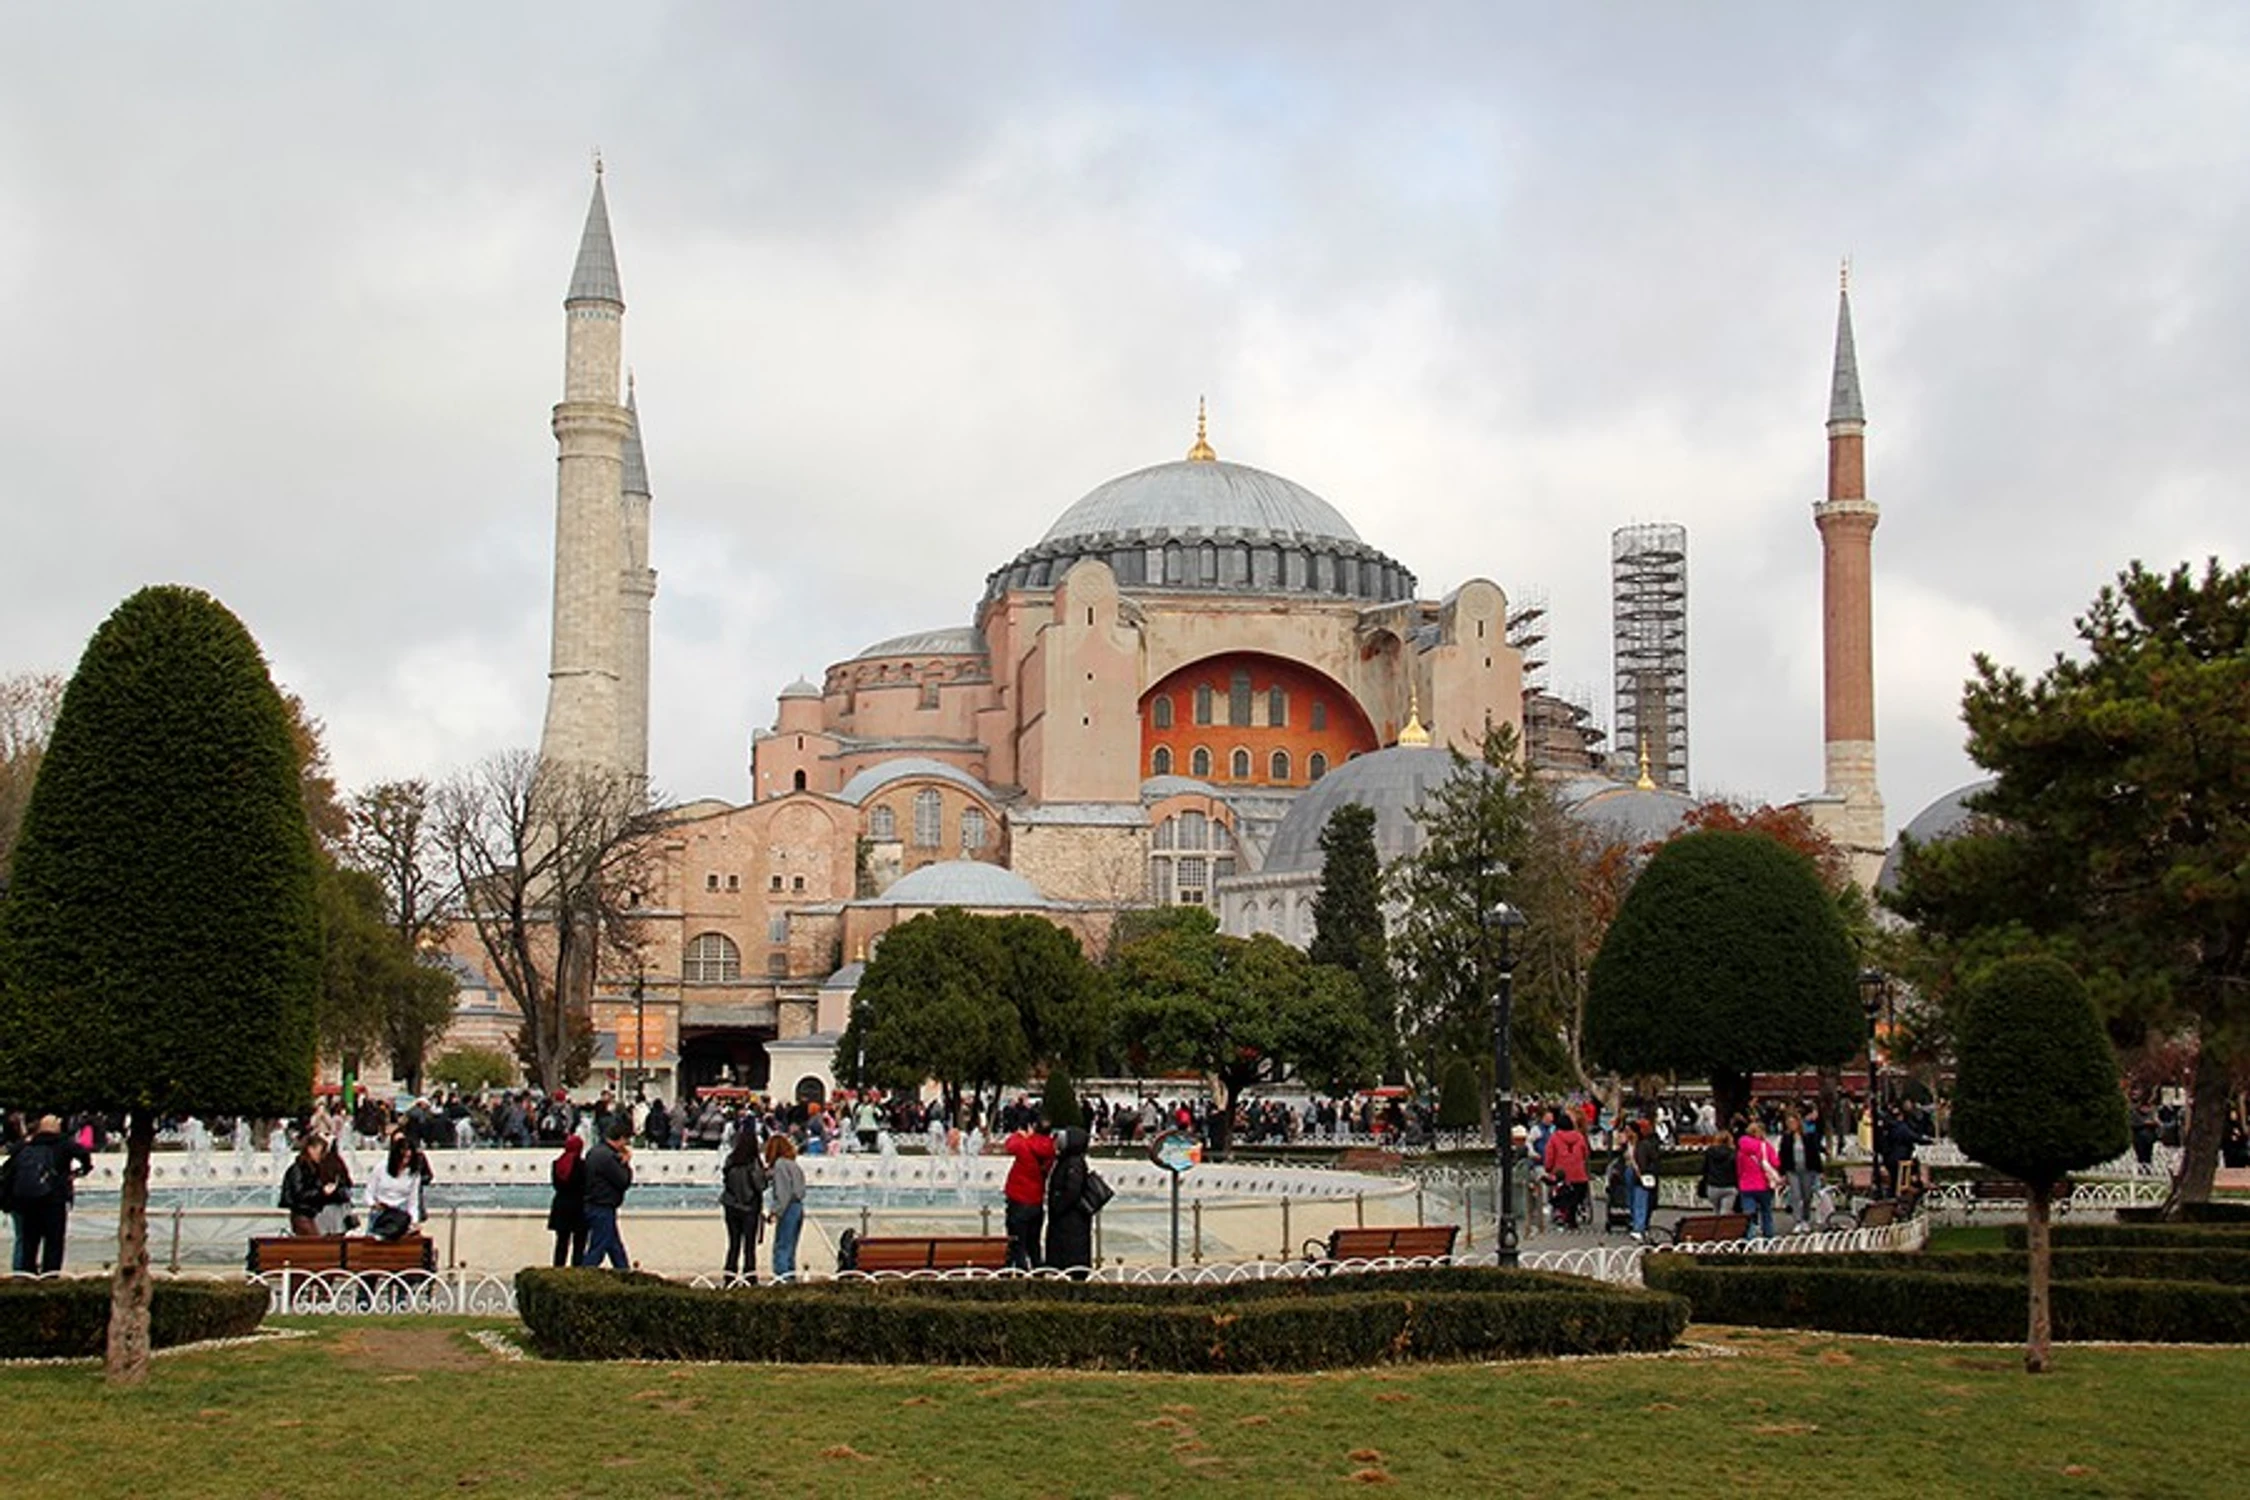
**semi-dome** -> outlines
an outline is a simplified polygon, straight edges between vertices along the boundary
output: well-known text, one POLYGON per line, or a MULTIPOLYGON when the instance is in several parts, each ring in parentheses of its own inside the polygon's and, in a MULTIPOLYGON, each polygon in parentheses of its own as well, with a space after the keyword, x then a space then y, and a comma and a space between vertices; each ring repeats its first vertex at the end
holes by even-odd
POLYGON ((1106 564, 1127 589, 1327 596, 1382 602, 1413 598, 1416 579, 1393 559, 1364 543, 1344 516, 1316 493, 1286 478, 1254 467, 1219 460, 1200 435, 1186 459, 1151 466, 1105 482, 1066 509, 1036 544, 988 577, 988 600, 1014 589, 1052 587, 1075 564, 1091 559, 1106 564))
POLYGON ((1887 892, 1895 889, 1901 877, 1906 842, 1923 845, 1950 837, 1963 831, 1975 814, 1968 804, 1970 799, 1991 789, 1997 783, 1991 777, 1952 790, 1929 804, 1903 827, 1887 854, 1877 880, 1877 892, 1887 892))
POLYGON ((955 860, 929 864, 900 878, 875 899, 872 904, 909 907, 1038 908, 1052 905, 1026 878, 996 865, 970 860, 955 860))
POLYGON ((1452 775, 1457 761, 1449 749, 1427 746, 1396 746, 1353 758, 1299 794, 1277 826, 1259 873, 1263 874, 1318 873, 1324 864, 1320 840, 1332 814, 1347 803, 1367 806, 1376 813, 1374 836, 1378 859, 1384 866, 1420 849, 1420 830, 1411 816, 1428 795, 1452 775))

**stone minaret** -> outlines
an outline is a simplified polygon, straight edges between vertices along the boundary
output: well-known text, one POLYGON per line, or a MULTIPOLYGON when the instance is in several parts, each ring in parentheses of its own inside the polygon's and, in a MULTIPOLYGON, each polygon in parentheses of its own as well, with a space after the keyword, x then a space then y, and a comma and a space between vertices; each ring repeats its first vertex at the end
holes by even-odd
POLYGON ((646 757, 626 755, 627 654, 623 644, 628 523, 622 491, 627 441, 634 429, 633 414, 619 402, 623 303, 598 161, 595 184, 567 297, 564 399, 553 409, 552 426, 558 445, 555 558, 550 691, 541 748, 541 757, 629 771, 646 757))
POLYGON ((1879 520, 1879 508, 1867 499, 1864 476, 1864 420, 1849 304, 1847 268, 1840 298, 1828 432, 1829 462, 1826 499, 1813 507, 1823 553, 1823 605, 1825 782, 1815 819, 1847 850, 1864 883, 1879 866, 1884 852, 1884 808, 1877 784, 1872 641, 1872 536, 1879 520))
POLYGON ((649 565, 649 530, 651 495, 632 379, 628 371, 626 407, 629 425, 623 451, 621 494, 624 555, 620 583, 622 667, 620 690, 620 762, 629 773, 645 782, 647 773, 649 693, 649 640, 652 602, 656 591, 656 573, 649 565))

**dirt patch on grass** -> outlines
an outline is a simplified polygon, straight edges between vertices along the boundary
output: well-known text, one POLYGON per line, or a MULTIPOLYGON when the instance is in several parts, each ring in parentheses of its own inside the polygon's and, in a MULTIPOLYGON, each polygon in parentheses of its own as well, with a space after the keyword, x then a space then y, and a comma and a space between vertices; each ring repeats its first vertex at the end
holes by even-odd
POLYGON ((487 1368, 493 1363, 492 1356, 467 1344, 456 1333, 441 1329, 402 1327, 350 1328, 336 1338, 332 1346, 335 1354, 357 1365, 390 1372, 468 1371, 487 1368))

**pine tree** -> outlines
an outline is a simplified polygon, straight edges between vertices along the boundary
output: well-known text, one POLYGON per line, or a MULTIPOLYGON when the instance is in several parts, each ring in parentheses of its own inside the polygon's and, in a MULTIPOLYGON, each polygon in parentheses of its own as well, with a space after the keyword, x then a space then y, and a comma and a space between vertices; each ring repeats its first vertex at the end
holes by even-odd
POLYGON ((1972 1158, 2022 1180, 2027 1185, 2030 1317, 2025 1366, 2030 1373, 2044 1373, 2050 1361, 2049 1224, 2053 1185, 2063 1174, 2098 1164, 2125 1150, 2130 1137, 2116 1058, 2081 982, 2066 965, 2049 956, 2011 958, 1992 967, 1970 986, 1959 1036, 1953 1130, 1958 1145, 1972 1158))
POLYGON ((123 1111, 129 1118, 108 1353, 110 1379, 137 1383, 148 1371, 147 1181, 157 1119, 168 1114, 282 1115, 300 1108, 311 1089, 322 948, 314 865, 289 714, 247 629, 219 603, 192 588, 150 587, 126 600, 95 633, 69 685, 25 817, 8 900, 0 904, 0 1096, 57 1110, 123 1111))
POLYGON ((1358 980, 1363 1006, 1375 1035, 1382 1039, 1386 1058, 1395 1056, 1397 1029, 1397 983, 1391 968, 1382 907, 1382 872, 1375 842, 1376 813, 1362 804, 1344 804, 1332 813, 1319 841, 1324 857, 1321 885, 1314 904, 1315 935, 1307 951, 1313 960, 1349 971, 1358 980))

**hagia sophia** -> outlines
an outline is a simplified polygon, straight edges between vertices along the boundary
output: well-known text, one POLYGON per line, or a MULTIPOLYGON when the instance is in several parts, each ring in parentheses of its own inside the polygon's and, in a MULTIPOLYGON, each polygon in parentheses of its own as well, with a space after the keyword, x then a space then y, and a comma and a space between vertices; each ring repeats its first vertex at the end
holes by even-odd
MULTIPOLYGON (((1117 912, 1149 904, 1202 903, 1232 932, 1309 942, 1326 818, 1346 801, 1374 806, 1386 861, 1411 849, 1413 808, 1494 725, 1512 727, 1576 814, 1629 843, 1663 837, 1694 804, 1686 779, 1684 550, 1673 553, 1671 699, 1628 687, 1622 633, 1617 744, 1538 685, 1538 611, 1478 575, 1430 588, 1309 488, 1221 453, 1201 407, 1185 453, 1096 485, 987 579, 972 617, 881 641, 777 692, 771 723, 749 734, 747 797, 689 802, 668 823, 636 971, 601 976, 594 1001, 597 1079, 643 1078, 667 1095, 718 1082, 810 1096, 833 1086, 828 1064, 864 957, 889 927, 937 907, 1042 914, 1098 951, 1117 912)), ((634 393, 622 379, 624 302, 599 168, 567 296, 564 396, 552 415, 558 450, 552 662, 541 754, 646 778, 652 500, 634 393)), ((1823 551, 1827 780, 1805 805, 1870 878, 1884 847, 1873 730, 1870 543, 1878 508, 1864 496, 1860 397, 1847 287, 1839 307, 1827 498, 1813 506, 1823 551)), ((505 996, 472 981, 455 1034, 507 1020, 505 996)))

